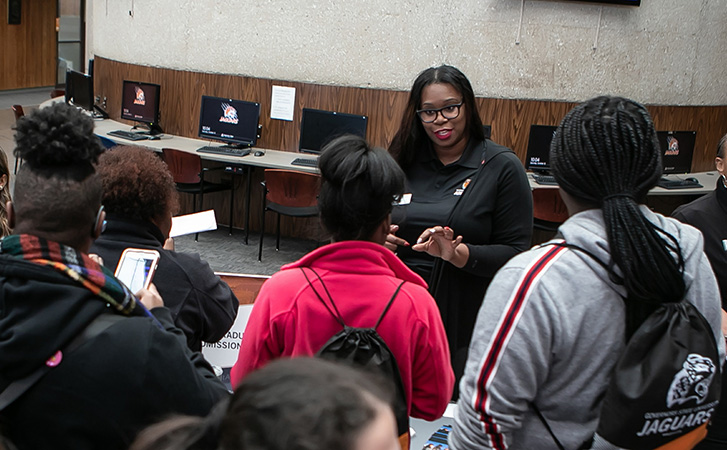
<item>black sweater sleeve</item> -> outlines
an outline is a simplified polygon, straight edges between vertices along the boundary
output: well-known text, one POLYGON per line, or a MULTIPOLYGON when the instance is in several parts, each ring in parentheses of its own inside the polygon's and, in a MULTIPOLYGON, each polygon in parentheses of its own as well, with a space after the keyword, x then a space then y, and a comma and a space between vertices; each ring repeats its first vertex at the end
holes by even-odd
POLYGON ((532 237, 533 217, 532 195, 525 171, 520 161, 514 153, 508 151, 498 154, 490 164, 497 164, 497 169, 489 173, 481 175, 490 176, 496 175, 496 204, 492 220, 492 234, 489 245, 477 245, 467 244, 471 255, 462 270, 477 276, 491 278, 510 258, 530 247, 532 237))

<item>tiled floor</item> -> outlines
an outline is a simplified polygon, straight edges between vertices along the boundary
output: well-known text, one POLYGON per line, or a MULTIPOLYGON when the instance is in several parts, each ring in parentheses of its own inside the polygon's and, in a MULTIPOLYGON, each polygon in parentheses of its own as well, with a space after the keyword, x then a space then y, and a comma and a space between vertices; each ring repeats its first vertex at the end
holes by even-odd
POLYGON ((45 101, 50 99, 50 93, 53 87, 41 87, 39 88, 15 90, 0 91, 0 109, 3 110, 8 109, 15 104, 19 104, 24 107, 29 106, 36 106, 45 101))
POLYGON ((264 241, 262 262, 257 261, 259 237, 257 232, 250 234, 249 243, 244 245, 244 231, 234 230, 232 236, 228 236, 228 230, 225 226, 215 231, 200 234, 198 243, 194 241, 194 235, 182 236, 175 239, 176 250, 193 253, 199 253, 203 259, 207 261, 214 271, 266 275, 271 275, 279 270, 282 265, 295 261, 318 246, 316 241, 296 239, 281 237, 280 251, 275 251, 275 239, 273 235, 268 235, 264 241))

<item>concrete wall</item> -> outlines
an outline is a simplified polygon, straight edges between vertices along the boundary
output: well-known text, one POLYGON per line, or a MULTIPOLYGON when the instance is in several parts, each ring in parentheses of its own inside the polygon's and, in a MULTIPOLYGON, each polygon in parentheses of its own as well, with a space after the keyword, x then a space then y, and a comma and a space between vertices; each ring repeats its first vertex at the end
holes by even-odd
POLYGON ((427 67, 445 63, 457 66, 470 78, 478 95, 486 97, 578 101, 600 94, 621 94, 649 104, 690 105, 727 105, 727 0, 642 0, 642 7, 606 6, 564 1, 525 0, 521 25, 521 0, 459 0, 455 2, 436 2, 424 0, 244 0, 228 2, 205 0, 121 0, 92 3, 91 53, 125 62, 195 71, 225 73, 322 84, 407 90, 418 72, 427 67))

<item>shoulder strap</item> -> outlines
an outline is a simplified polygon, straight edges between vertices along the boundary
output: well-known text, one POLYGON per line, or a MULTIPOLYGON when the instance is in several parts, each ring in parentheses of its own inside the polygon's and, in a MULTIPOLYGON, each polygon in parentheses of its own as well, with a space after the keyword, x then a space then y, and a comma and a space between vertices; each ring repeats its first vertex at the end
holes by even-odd
MULTIPOLYGON (((334 302, 321 277, 313 268, 309 267, 309 268, 316 276, 320 282, 332 306, 335 311, 331 310, 327 303, 326 303, 322 297, 314 287, 305 270, 301 266, 301 270, 309 285, 320 301, 337 321, 345 328, 346 326, 341 315, 334 302)), ((399 292, 405 281, 402 281, 397 288, 375 324, 374 329, 376 329, 390 308, 399 292)))
MULTIPOLYGON (((463 198, 468 197, 467 194, 472 191, 477 180, 487 164, 495 157, 501 154, 509 152, 513 153, 511 149, 499 145, 495 148, 487 143, 495 143, 487 138, 482 141, 481 148, 481 163, 470 181, 464 193, 458 198, 448 214, 445 225, 451 225, 452 219, 460 204, 463 198)), ((435 296, 443 275, 445 262, 440 257, 435 259, 429 282, 429 291, 435 296)))
POLYGON ((374 330, 377 329, 380 323, 386 314, 393 303, 394 300, 398 294, 405 281, 402 281, 397 288, 377 321, 374 327, 374 330))
POLYGON ((612 272, 608 264, 604 262, 599 258, 589 251, 579 246, 562 241, 562 242, 552 243, 543 245, 551 245, 573 249, 581 252, 585 254, 595 261, 610 273, 612 272))
POLYGON ((310 266, 309 268, 316 276, 320 282, 329 299, 329 300, 335 311, 335 314, 315 288, 312 283, 303 267, 300 267, 301 270, 309 285, 318 298, 321 302, 331 314, 339 323, 341 326, 346 327, 341 315, 336 306, 320 275, 312 268, 310 266))
MULTIPOLYGON (((0 411, 2 411, 10 405, 35 384, 52 368, 43 363, 40 367, 27 376, 21 379, 13 381, 0 395, 0 411)), ((116 322, 127 317, 113 314, 107 314, 105 313, 98 316, 85 327, 62 351, 62 355, 68 355, 84 343, 96 336, 116 322)))
POLYGON ((544 425, 557 446, 559 450, 565 450, 564 446, 561 443, 555 435, 545 418, 541 412, 537 407, 534 402, 530 402, 531 405, 536 414, 544 425))

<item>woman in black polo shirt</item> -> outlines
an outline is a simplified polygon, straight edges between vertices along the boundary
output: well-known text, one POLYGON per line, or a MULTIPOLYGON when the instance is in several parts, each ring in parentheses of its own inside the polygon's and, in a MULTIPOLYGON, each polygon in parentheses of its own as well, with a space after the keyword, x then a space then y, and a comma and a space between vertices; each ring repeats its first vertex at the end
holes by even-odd
POLYGON ((486 139, 470 82, 458 69, 450 66, 441 66, 424 70, 414 82, 398 133, 394 138, 389 150, 405 172, 407 179, 406 193, 392 213, 392 233, 388 238, 387 246, 396 252, 405 263, 429 283, 430 291, 438 303, 447 332, 454 369, 458 379, 462 372, 476 317, 487 287, 498 269, 513 256, 529 247, 532 233, 532 196, 522 163, 511 150, 486 139))

